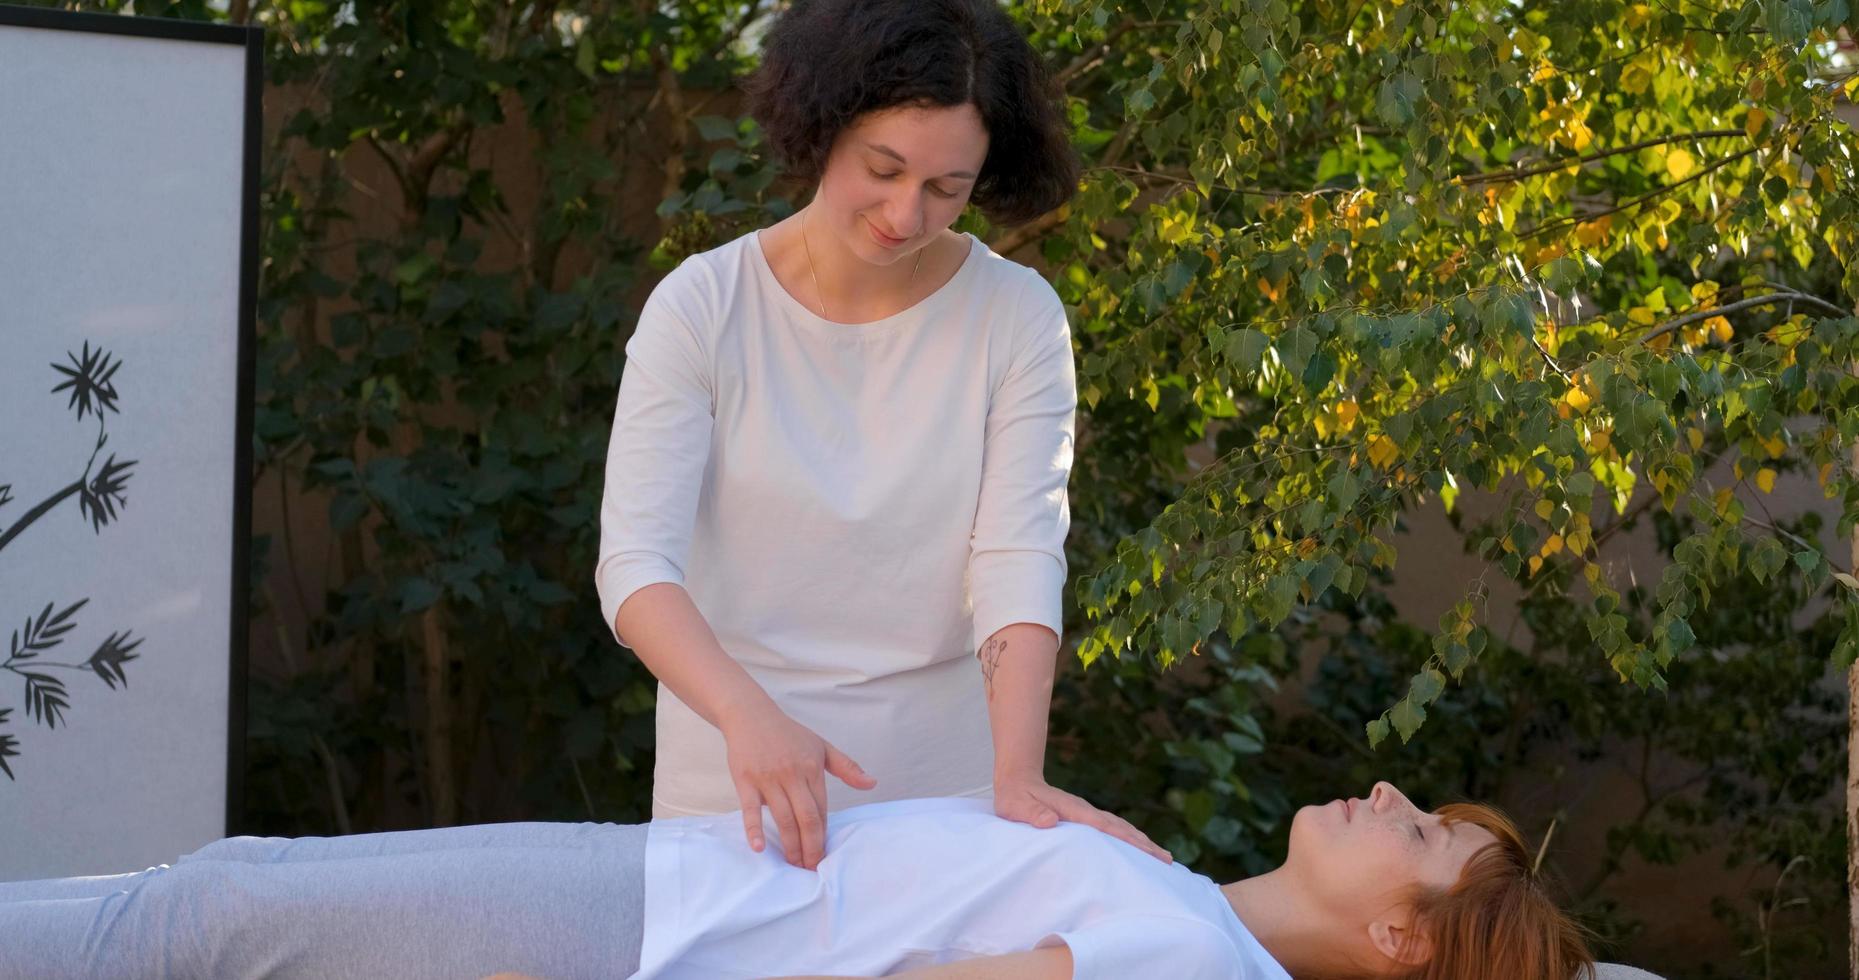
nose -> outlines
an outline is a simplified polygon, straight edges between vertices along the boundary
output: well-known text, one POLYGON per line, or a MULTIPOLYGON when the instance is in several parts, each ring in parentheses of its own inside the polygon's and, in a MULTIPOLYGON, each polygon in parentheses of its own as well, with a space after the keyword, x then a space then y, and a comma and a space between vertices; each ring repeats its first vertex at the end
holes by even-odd
POLYGON ((1406 807, 1412 809, 1412 804, 1398 788, 1387 782, 1382 781, 1376 783, 1372 789, 1369 798, 1371 809, 1378 814, 1392 808, 1406 807))
POLYGON ((914 238, 922 231, 923 211, 920 192, 906 189, 887 203, 882 210, 885 223, 890 227, 879 229, 888 234, 895 234, 906 239, 914 238))

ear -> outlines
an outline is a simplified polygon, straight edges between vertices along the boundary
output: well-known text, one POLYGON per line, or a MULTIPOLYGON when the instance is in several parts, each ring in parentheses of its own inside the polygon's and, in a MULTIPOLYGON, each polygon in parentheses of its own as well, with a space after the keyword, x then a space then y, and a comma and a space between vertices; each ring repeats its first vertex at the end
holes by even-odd
POLYGON ((1390 911, 1369 924, 1369 938, 1374 948, 1391 962, 1407 968, 1421 966, 1432 957, 1432 944, 1425 932, 1416 928, 1410 908, 1402 907, 1390 911))

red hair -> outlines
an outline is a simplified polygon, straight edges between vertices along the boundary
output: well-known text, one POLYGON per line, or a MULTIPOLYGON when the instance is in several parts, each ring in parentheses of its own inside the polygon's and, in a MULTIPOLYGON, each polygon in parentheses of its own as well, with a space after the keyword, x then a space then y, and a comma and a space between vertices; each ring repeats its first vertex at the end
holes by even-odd
POLYGON ((1415 901, 1415 933, 1425 936, 1431 947, 1426 962, 1401 975, 1401 980, 1576 980, 1592 976, 1593 959, 1587 945, 1585 931, 1558 906, 1539 879, 1535 865, 1515 824, 1500 812, 1483 804, 1460 803, 1444 806, 1435 812, 1448 823, 1461 822, 1482 828, 1498 839, 1475 853, 1452 888, 1420 895, 1415 901))

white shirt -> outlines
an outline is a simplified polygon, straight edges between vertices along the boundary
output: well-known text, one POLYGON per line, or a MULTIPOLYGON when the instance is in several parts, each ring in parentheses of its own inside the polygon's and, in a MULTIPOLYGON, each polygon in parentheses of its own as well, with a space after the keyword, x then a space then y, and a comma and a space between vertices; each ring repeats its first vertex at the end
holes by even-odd
MULTIPOLYGON (((827 777, 829 809, 901 797, 988 795, 992 786, 992 742, 981 673, 972 655, 991 633, 1016 622, 1038 623, 1059 633, 1076 394, 1069 326, 1057 293, 1034 270, 1006 260, 969 234, 969 253, 954 277, 914 307, 871 323, 847 326, 821 318, 784 290, 752 232, 685 261, 653 289, 629 342, 607 458, 596 583, 609 630, 623 601, 643 585, 682 583, 728 653, 794 718, 858 761, 879 785, 865 794, 827 777)), ((662 685, 658 688, 654 817, 738 810, 721 734, 662 685)))
POLYGON ((644 941, 636 980, 713 980, 824 972, 870 976, 979 956, 999 955, 1063 943, 1071 948, 1075 980, 1165 977, 1174 980, 1289 980, 1289 975, 1250 934, 1213 881, 1079 823, 1041 830, 995 816, 985 799, 920 799, 861 806, 830 815, 826 851, 816 872, 789 866, 781 856, 772 822, 767 847, 760 854, 748 849, 738 814, 654 821, 646 844, 644 941))

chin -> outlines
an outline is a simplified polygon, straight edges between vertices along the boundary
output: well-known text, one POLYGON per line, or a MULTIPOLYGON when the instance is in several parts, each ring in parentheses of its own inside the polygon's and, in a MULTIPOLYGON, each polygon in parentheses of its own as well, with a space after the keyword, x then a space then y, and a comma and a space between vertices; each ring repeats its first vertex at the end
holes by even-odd
POLYGON ((1287 844, 1287 863, 1295 855, 1309 847, 1321 847, 1324 838, 1333 836, 1333 825, 1326 818, 1330 814, 1322 805, 1305 805, 1297 810, 1291 822, 1287 844))

